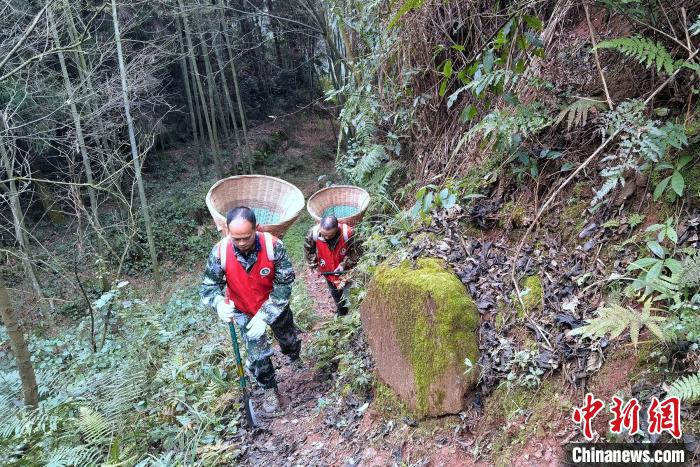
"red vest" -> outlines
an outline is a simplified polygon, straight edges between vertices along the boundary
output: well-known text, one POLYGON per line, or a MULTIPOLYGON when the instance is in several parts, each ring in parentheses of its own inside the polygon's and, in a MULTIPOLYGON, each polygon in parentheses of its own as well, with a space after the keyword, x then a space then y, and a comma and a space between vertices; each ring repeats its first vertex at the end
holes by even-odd
POLYGON ((266 232, 261 235, 257 233, 257 237, 262 249, 258 252, 256 262, 248 273, 236 258, 232 243, 228 237, 221 240, 219 244, 219 249, 222 268, 225 272, 227 286, 225 294, 227 299, 232 300, 236 309, 253 317, 268 298, 273 287, 273 282, 275 271, 273 259, 275 255, 273 251, 277 238, 266 232))
MULTIPOLYGON (((319 265, 318 268, 319 273, 324 272, 330 272, 336 269, 347 255, 347 244, 349 239, 353 234, 353 228, 345 224, 340 222, 339 227, 342 232, 334 249, 332 251, 327 243, 318 235, 318 226, 315 228, 314 235, 316 242, 316 247, 319 265)), ((337 286, 341 281, 340 275, 326 275, 324 277, 337 286)))

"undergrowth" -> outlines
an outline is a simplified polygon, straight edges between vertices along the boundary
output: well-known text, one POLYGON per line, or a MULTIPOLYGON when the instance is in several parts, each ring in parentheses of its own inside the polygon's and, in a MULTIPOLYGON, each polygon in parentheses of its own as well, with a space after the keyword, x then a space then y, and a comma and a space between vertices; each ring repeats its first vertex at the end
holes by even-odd
MULTIPOLYGON (((102 346, 95 352, 90 351, 86 320, 53 339, 33 339, 31 349, 38 375, 41 402, 36 410, 16 409, 21 392, 18 374, 9 360, 0 363, 0 453, 2 465, 75 465, 102 464, 157 465, 183 463, 197 465, 210 465, 233 462, 237 450, 226 441, 236 434, 239 424, 236 377, 233 357, 224 328, 216 325, 215 316, 202 308, 195 287, 188 287, 175 294, 164 305, 155 305, 140 299, 127 285, 111 298, 112 321, 105 324, 109 330, 102 346)), ((104 325, 104 317, 98 317, 98 325, 104 325)))

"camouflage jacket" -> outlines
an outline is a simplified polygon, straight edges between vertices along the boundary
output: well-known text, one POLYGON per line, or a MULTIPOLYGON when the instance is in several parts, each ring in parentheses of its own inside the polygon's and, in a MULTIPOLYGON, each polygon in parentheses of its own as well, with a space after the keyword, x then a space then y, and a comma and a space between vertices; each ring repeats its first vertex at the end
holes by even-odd
MULTIPOLYGON (((258 313, 267 324, 272 324, 287 306, 291 297, 292 285, 296 277, 286 249, 281 240, 275 243, 273 261, 275 268, 275 274, 273 280, 273 288, 267 301, 263 303, 258 313)), ((200 288, 200 296, 203 304, 214 309, 220 300, 224 299, 224 290, 226 286, 226 273, 222 270, 218 244, 213 247, 209 256, 204 273, 200 288)), ((236 258, 246 271, 250 270, 257 260, 257 256, 261 249, 259 235, 256 239, 255 248, 247 255, 234 246, 234 250, 236 258)))
MULTIPOLYGON (((314 240, 313 227, 307 231, 304 243, 305 256, 308 266, 312 269, 316 269, 318 266, 318 258, 316 246, 316 241, 314 240)), ((351 269, 356 265, 359 260, 359 253, 355 235, 350 236, 347 243, 347 255, 341 264, 345 270, 351 269)), ((330 249, 334 249, 340 238, 341 233, 339 232, 335 239, 328 240, 327 243, 330 249)))

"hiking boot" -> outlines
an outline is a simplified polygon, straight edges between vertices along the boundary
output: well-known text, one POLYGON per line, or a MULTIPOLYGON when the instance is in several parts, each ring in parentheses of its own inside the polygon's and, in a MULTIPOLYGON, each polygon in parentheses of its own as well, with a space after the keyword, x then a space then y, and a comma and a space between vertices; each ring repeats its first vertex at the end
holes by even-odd
POLYGON ((277 388, 271 388, 269 389, 265 389, 264 392, 262 407, 265 412, 269 414, 279 413, 281 407, 279 393, 277 388))
POLYGON ((252 381, 253 379, 254 381, 254 372, 252 366, 252 362, 248 359, 246 359, 243 366, 244 366, 244 370, 248 379, 252 381))

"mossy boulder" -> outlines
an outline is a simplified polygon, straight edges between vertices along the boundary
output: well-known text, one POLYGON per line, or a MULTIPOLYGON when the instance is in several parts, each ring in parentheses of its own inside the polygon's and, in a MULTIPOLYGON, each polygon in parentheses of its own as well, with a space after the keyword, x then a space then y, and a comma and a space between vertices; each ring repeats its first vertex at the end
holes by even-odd
POLYGON ((442 260, 426 258, 417 260, 416 268, 406 261, 397 268, 383 263, 376 271, 360 309, 362 322, 376 365, 378 375, 418 417, 459 413, 463 407, 463 397, 478 379, 477 361, 479 357, 477 330, 479 318, 476 306, 457 276, 448 270, 442 260), (465 358, 470 359, 475 365, 466 376, 465 358))

